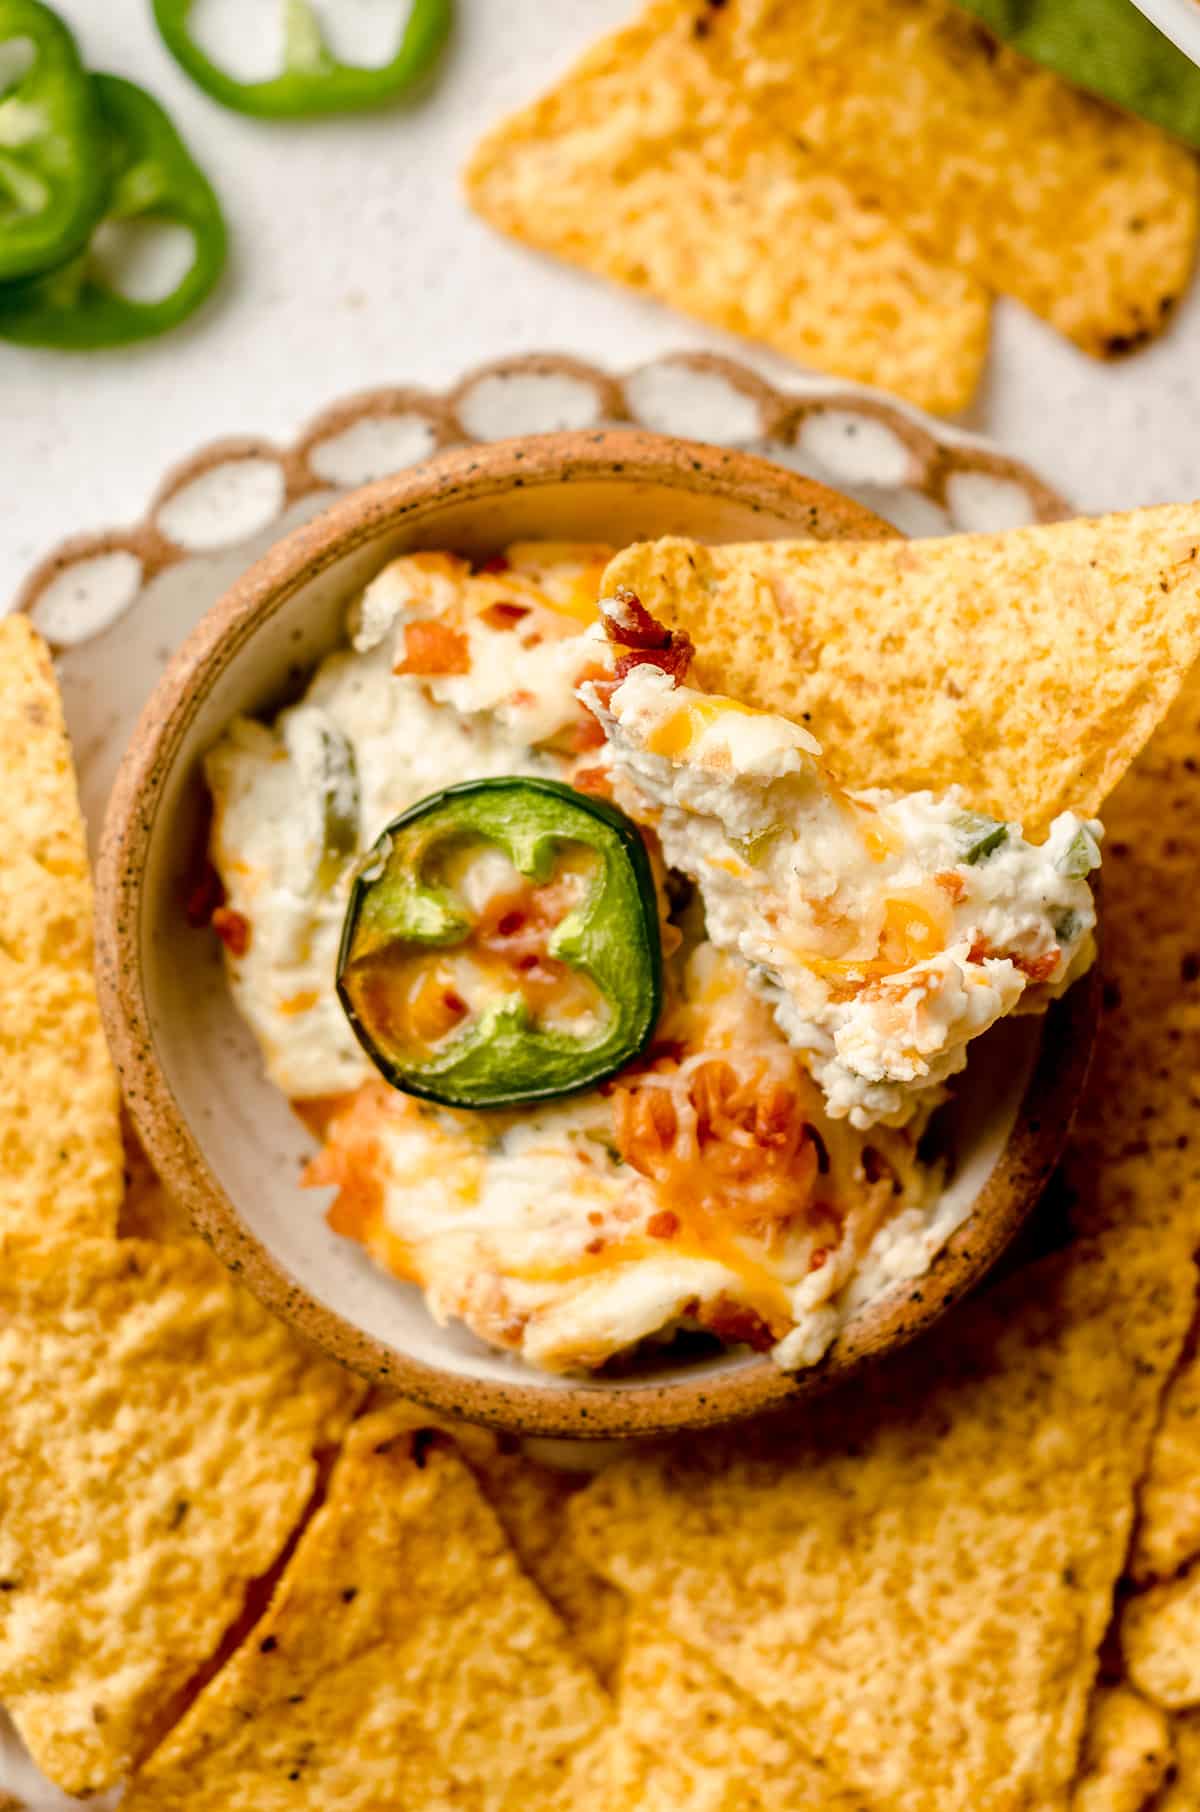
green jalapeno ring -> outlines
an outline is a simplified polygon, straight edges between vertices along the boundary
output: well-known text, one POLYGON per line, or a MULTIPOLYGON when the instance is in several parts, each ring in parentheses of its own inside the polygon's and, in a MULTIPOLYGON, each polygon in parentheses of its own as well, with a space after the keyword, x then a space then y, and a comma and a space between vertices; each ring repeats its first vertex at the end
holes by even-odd
POLYGON ((359 1042, 388 1082, 404 1093, 461 1108, 504 1108, 575 1093, 613 1076, 646 1048, 662 1010, 662 958, 655 884, 638 827, 614 806, 555 781, 504 776, 456 785, 429 796, 392 821, 360 864, 350 893, 337 964, 338 997, 359 1042), (583 900, 569 910, 550 937, 547 952, 594 981, 608 1009, 608 1020, 591 1042, 533 1025, 523 1000, 507 996, 443 1039, 438 1054, 427 1060, 406 1060, 402 1052, 385 1050, 353 999, 351 971, 395 944, 447 948, 462 942, 470 926, 450 892, 421 878, 431 854, 465 838, 497 844, 521 874, 534 881, 550 880, 562 844, 581 843, 596 853, 601 870, 583 900))
POLYGON ((308 0, 285 0, 284 69, 276 76, 244 83, 226 72, 198 45, 188 26, 194 0, 153 0, 154 18, 167 49, 196 84, 218 102, 234 110, 259 117, 299 118, 364 109, 392 100, 414 85, 432 66, 450 33, 453 0, 414 0, 399 47, 387 62, 376 67, 339 62, 328 50, 308 0))
POLYGON ((33 46, 33 62, 0 95, 0 203, 7 199, 10 205, 0 210, 0 283, 29 278, 63 263, 81 248, 102 213, 108 191, 109 171, 100 106, 92 80, 83 66, 72 34, 56 14, 38 0, 0 0, 0 44, 25 39, 33 46))
POLYGON ((146 91, 125 79, 101 73, 93 78, 108 136, 112 183, 105 220, 156 219, 188 227, 193 239, 192 263, 171 293, 156 301, 139 302, 108 287, 93 273, 87 250, 56 270, 0 288, 0 339, 67 350, 84 350, 124 345, 165 332, 183 321, 207 298, 224 268, 227 246, 225 223, 215 195, 162 106, 146 91))

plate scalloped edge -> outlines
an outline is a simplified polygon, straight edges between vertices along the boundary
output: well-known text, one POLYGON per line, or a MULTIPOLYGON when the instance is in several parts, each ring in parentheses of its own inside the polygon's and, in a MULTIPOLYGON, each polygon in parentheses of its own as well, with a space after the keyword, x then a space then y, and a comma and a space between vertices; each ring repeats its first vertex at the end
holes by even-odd
POLYGON ((123 616, 148 582, 189 556, 224 552, 265 531, 297 503, 361 485, 450 447, 520 434, 621 423, 755 451, 858 498, 910 535, 930 535, 1054 520, 1070 513, 1065 500, 1021 462, 873 391, 814 378, 781 390, 736 360, 702 351, 669 354, 618 375, 567 354, 545 352, 500 359, 474 369, 442 393, 413 386, 384 386, 344 398, 318 413, 289 446, 252 436, 216 440, 171 469, 141 521, 130 527, 71 536, 38 563, 19 590, 13 607, 27 611, 55 650, 81 644, 123 616))

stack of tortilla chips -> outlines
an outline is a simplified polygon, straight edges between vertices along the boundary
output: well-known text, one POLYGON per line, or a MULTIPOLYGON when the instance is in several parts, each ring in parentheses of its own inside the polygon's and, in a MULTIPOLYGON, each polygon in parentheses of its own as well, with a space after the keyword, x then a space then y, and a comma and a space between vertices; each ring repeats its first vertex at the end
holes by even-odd
POLYGON ((477 1812, 1136 1812, 1200 1806, 1200 1392, 1194 1253, 1200 1241, 1200 953, 1191 888, 1200 852, 1200 507, 938 542, 704 548, 678 540, 625 550, 605 575, 696 636, 706 679, 805 715, 853 781, 947 784, 966 770, 984 803, 1039 829, 1062 804, 1107 805, 1103 916, 1108 1013, 1089 1091, 1043 1228, 1055 1235, 905 1352, 831 1397, 759 1423, 628 1452, 593 1476, 549 1470, 479 1429, 432 1429, 413 1407, 374 1400, 269 1318, 191 1236, 134 1151, 122 1202, 117 1104, 90 983, 90 889, 62 719, 45 653, 24 622, 0 623, 0 743, 11 784, 0 803, 9 860, 0 892, 0 1136, 0 1696, 44 1772, 77 1794, 125 1782, 127 1812, 391 1811, 449 1805, 477 1812), (771 662, 748 659, 755 634, 770 641, 771 662))
POLYGON ((831 373, 880 385, 932 410, 956 412, 972 399, 986 359, 991 296, 1012 295, 1093 356, 1116 356, 1160 332, 1187 283, 1195 253, 1198 190, 1195 158, 1157 129, 1088 96, 1004 46, 949 0, 653 0, 637 21, 595 47, 553 91, 485 136, 467 169, 468 197, 485 219, 515 237, 831 373))

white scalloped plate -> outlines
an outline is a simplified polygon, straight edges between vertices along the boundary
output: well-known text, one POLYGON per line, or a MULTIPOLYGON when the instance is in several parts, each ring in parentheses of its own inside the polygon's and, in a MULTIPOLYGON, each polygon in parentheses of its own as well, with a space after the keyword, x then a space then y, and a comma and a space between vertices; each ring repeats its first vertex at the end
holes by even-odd
MULTIPOLYGON (((1067 505, 1030 470, 978 441, 872 392, 813 379, 785 393, 729 358, 692 353, 668 356, 618 376, 561 354, 528 355, 474 370, 444 395, 404 386, 352 397, 322 412, 288 448, 255 438, 225 441, 203 449, 168 475, 139 525, 68 540, 31 573, 17 600, 55 650, 90 837, 97 839, 112 778, 138 715, 171 653, 225 588, 287 530, 320 510, 340 492, 393 472, 445 447, 523 434, 628 422, 654 431, 747 448, 858 498, 912 537, 1003 528, 1067 515, 1067 505)), ((67 1798, 41 1779, 0 1711, 0 1812, 45 1812, 77 1807, 99 1812, 115 1803, 113 1794, 84 1802, 67 1798)))

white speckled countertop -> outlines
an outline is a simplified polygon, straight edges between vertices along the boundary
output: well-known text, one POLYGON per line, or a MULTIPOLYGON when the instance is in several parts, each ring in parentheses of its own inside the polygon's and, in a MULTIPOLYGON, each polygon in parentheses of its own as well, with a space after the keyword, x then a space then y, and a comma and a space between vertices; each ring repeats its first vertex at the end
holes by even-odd
MULTIPOLYGON (((0 531, 0 608, 34 560, 65 535, 137 518, 167 467, 217 435, 248 433, 287 438, 322 405, 353 390, 389 383, 444 384, 484 359, 549 347, 622 368, 668 349, 707 347, 749 357, 778 383, 794 375, 787 363, 500 240, 469 215, 458 195, 457 169, 482 126, 541 88, 598 34, 630 17, 637 0, 460 0, 457 40, 428 99, 410 111, 296 126, 262 124, 220 110, 186 80, 159 45, 146 0, 55 0, 77 31, 89 63, 141 80, 165 101, 223 197, 236 243, 232 267, 219 298, 195 321, 157 344, 85 357, 0 347, 5 506, 0 531)), ((966 423, 1033 465, 1084 510, 1096 510, 1200 495, 1200 289, 1198 285, 1167 338, 1127 363, 1105 368, 1087 359, 1012 304, 998 308, 989 382, 966 423)))

